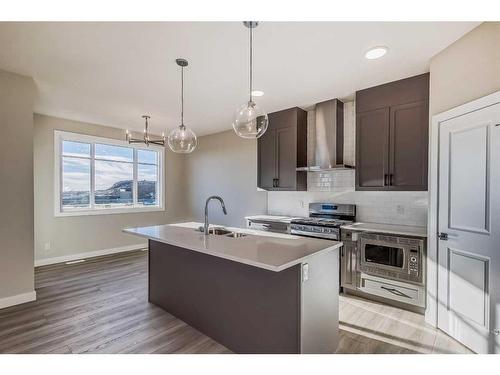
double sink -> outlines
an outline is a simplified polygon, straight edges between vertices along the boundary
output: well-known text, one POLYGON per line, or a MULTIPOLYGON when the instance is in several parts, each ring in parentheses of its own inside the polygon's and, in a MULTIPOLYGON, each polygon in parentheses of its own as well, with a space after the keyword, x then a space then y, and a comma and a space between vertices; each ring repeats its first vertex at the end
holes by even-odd
MULTIPOLYGON (((235 232, 222 227, 212 227, 208 229, 208 234, 211 235, 218 235, 233 238, 239 238, 247 236, 247 234, 239 232, 235 232)), ((202 232, 203 232, 203 227, 201 227, 196 230, 202 232)))

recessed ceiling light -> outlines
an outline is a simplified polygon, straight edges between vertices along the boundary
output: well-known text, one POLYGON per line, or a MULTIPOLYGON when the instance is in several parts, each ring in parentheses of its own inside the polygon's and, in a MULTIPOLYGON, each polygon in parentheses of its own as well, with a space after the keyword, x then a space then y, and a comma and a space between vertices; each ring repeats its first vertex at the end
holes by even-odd
POLYGON ((252 96, 259 97, 263 96, 264 94, 264 92, 260 90, 253 90, 252 92, 252 96))
POLYGON ((365 55, 366 58, 371 60, 373 59, 377 59, 383 56, 387 53, 388 49, 388 48, 383 46, 379 46, 371 49, 366 52, 365 55))

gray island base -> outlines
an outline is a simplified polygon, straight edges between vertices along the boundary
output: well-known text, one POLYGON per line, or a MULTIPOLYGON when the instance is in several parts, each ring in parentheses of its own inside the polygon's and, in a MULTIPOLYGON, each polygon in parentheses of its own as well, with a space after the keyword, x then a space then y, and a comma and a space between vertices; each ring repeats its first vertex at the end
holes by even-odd
MULTIPOLYGON (((149 238, 149 301, 182 320, 236 353, 335 353, 338 343, 338 320, 339 254, 340 242, 281 235, 278 239, 272 236, 251 234, 237 239, 219 236, 208 239, 189 228, 167 225, 161 226, 125 229, 125 232, 149 238), (179 246, 178 240, 184 238, 188 247, 179 246), (293 254, 302 256, 294 261, 289 259, 293 254), (221 249, 219 256, 213 247, 221 249), (272 256, 267 252, 278 252, 272 256), (286 268, 279 262, 285 262, 286 268)), ((240 232, 252 232, 244 229, 236 229, 240 232)))

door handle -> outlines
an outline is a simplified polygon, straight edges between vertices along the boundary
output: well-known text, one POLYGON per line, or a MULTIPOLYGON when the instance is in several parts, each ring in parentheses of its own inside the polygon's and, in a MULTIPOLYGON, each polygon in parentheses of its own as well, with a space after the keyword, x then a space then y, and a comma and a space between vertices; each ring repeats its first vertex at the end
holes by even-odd
POLYGON ((440 240, 447 241, 449 237, 448 238, 448 233, 442 232, 441 231, 438 235, 438 237, 440 240))
POLYGON ((388 174, 384 174, 384 186, 386 186, 389 184, 387 182, 388 174))
POLYGON ((393 184, 393 174, 391 174, 393 173, 389 174, 389 185, 392 186, 393 184))

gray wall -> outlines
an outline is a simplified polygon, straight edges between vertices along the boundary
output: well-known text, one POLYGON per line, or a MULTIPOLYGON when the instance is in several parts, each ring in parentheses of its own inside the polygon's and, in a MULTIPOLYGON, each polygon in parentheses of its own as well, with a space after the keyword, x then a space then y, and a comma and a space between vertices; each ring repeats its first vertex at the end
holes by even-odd
POLYGON ((232 130, 224 132, 200 137, 197 148, 193 153, 186 156, 186 180, 187 198, 192 219, 202 222, 205 200, 211 195, 219 195, 223 197, 229 214, 224 216, 218 202, 210 202, 210 222, 219 224, 237 226, 245 226, 244 217, 248 215, 267 213, 267 192, 257 191, 257 141, 239 138, 232 130))
POLYGON ((431 115, 436 114, 500 90, 500 22, 485 22, 480 25, 457 41, 432 58, 430 65, 430 107, 431 115))
POLYGON ((54 129, 110 138, 123 139, 124 130, 36 114, 34 118, 35 196, 35 259, 38 260, 87 252, 145 243, 145 240, 121 233, 122 227, 141 226, 181 221, 186 217, 184 187, 184 157, 166 150, 165 155, 166 200, 165 211, 146 213, 136 213, 64 217, 54 217, 54 129), (52 247, 47 251, 44 246, 48 241, 52 247))
POLYGON ((34 84, 31 78, 0 71, 0 127, 1 131, 0 144, 0 184, 2 203, 0 214, 0 299, 34 291, 33 244, 33 106, 34 84))

